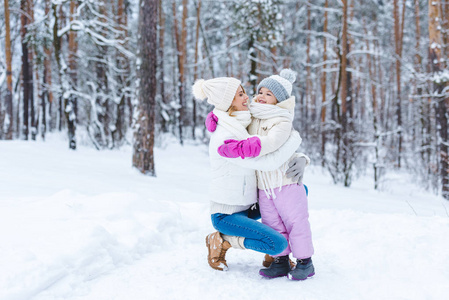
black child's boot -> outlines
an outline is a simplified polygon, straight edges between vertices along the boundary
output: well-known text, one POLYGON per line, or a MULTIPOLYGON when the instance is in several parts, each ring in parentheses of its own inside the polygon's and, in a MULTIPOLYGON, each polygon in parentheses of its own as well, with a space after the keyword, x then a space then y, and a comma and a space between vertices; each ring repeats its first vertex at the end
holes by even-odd
POLYGON ((297 259, 297 261, 296 268, 289 272, 288 277, 288 279, 293 280, 304 280, 315 275, 315 271, 311 258, 308 258, 304 259, 297 259))
POLYGON ((268 268, 260 269, 259 274, 265 277, 269 278, 273 278, 285 276, 289 273, 290 269, 289 256, 285 255, 286 256, 274 257, 274 260, 268 268))

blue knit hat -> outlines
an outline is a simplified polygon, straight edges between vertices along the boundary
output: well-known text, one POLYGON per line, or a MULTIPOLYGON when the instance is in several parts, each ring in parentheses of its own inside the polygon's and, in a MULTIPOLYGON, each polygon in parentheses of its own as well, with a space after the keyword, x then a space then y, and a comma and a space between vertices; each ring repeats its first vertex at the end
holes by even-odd
POLYGON ((263 87, 268 89, 273 93, 277 100, 279 102, 283 101, 287 99, 291 96, 292 88, 292 84, 296 79, 296 73, 290 69, 282 69, 279 75, 273 75, 269 77, 262 80, 257 87, 257 92, 263 87))

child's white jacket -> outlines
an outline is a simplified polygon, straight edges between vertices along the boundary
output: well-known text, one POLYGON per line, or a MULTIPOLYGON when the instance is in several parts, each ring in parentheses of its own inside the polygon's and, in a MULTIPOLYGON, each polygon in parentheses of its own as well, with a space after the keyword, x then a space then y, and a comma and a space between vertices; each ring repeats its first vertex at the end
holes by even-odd
MULTIPOLYGON (((277 104, 276 103, 277 108, 269 104, 258 104, 263 106, 268 110, 263 119, 255 117, 258 115, 252 112, 253 118, 251 123, 248 127, 249 134, 260 136, 261 142, 261 151, 260 156, 278 149, 286 142, 293 129, 292 124, 295 106, 295 97, 291 95, 291 97, 277 104), (275 109, 279 115, 279 108, 283 109, 283 110, 288 117, 282 116, 278 116, 270 117, 269 109, 270 107, 275 109)), ((269 193, 275 188, 295 183, 292 179, 285 176, 289 161, 294 157, 305 157, 307 161, 307 166, 310 162, 310 160, 304 153, 295 153, 284 163, 276 170, 269 170, 271 171, 261 170, 257 171, 258 188, 264 190, 269 193)))
POLYGON ((211 166, 211 184, 210 188, 211 206, 211 214, 216 213, 230 214, 248 209, 250 207, 257 202, 257 193, 256 170, 268 171, 277 169, 287 161, 297 149, 301 142, 301 138, 297 132, 289 133, 286 138, 287 142, 277 150, 269 154, 254 158, 226 158, 219 155, 217 149, 223 144, 225 140, 230 139, 242 140, 251 137, 248 133, 247 129, 235 118, 230 116, 225 112, 214 109, 214 113, 218 118, 217 130, 212 134, 209 145, 209 154, 211 166))

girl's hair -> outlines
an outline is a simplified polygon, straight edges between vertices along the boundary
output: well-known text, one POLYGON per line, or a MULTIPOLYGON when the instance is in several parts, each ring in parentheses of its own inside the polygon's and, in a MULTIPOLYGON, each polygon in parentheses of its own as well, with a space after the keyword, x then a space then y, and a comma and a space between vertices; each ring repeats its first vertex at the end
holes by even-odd
MULTIPOLYGON (((231 105, 227 111, 230 117, 231 115, 232 117, 233 112, 237 111, 236 107, 231 105)), ((240 86, 242 89, 244 94, 245 93, 246 95, 246 92, 243 86, 241 85, 240 86)), ((234 96, 234 98, 233 101, 235 98, 234 96)))

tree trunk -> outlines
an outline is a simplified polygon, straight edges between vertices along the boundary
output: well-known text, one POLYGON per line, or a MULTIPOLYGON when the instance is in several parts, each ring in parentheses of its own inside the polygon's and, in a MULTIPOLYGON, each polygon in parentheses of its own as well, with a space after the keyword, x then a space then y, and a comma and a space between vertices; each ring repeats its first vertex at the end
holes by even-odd
POLYGON ((66 20, 63 8, 63 5, 59 5, 51 3, 54 10, 54 15, 55 21, 53 31, 54 36, 53 41, 55 53, 55 57, 57 62, 58 68, 59 81, 60 85, 58 101, 58 130, 61 132, 65 124, 64 105, 64 101, 62 95, 64 94, 62 93, 63 87, 61 86, 62 80, 60 65, 60 55, 62 54, 56 55, 56 46, 58 46, 60 50, 62 45, 61 46, 62 41, 60 37, 57 36, 55 30, 58 30, 58 26, 62 29, 66 24, 66 20), (59 16, 56 10, 59 6, 59 16), (58 60, 59 57, 59 62, 58 60))
MULTIPOLYGON (((117 79, 120 85, 119 95, 120 101, 117 107, 116 114, 116 122, 115 126, 116 130, 113 136, 113 141, 114 145, 118 142, 121 146, 125 137, 125 133, 127 128, 127 123, 125 119, 125 111, 127 99, 127 94, 125 91, 129 85, 129 81, 128 77, 130 73, 129 62, 128 58, 122 53, 118 51, 116 62, 117 66, 123 73, 126 69, 126 73, 119 74, 117 79)), ((118 38, 124 41, 128 38, 127 27, 127 21, 124 0, 118 0, 117 5, 117 30, 119 33, 118 38)), ((130 115, 132 115, 132 108, 129 112, 130 115)), ((127 44, 125 41, 123 47, 127 44)))
MULTIPOLYGON (((44 44, 44 58, 43 65, 44 69, 43 80, 44 83, 42 101, 43 108, 42 129, 42 136, 44 139, 46 134, 47 128, 47 115, 49 118, 49 130, 51 131, 56 128, 55 118, 52 113, 53 103, 53 94, 51 89, 52 85, 51 54, 51 48, 44 44), (46 105, 48 102, 48 115, 47 112, 46 105)), ((45 14, 47 17, 45 22, 46 26, 50 27, 50 21, 49 23, 50 15, 50 0, 45 0, 45 14)))
POLYGON ((305 104, 303 107, 303 113, 302 124, 305 130, 303 131, 304 136, 307 138, 309 130, 309 123, 313 123, 313 111, 312 96, 313 90, 311 76, 311 68, 310 64, 311 64, 310 54, 311 32, 311 12, 310 3, 308 0, 307 5, 307 28, 306 51, 306 69, 307 77, 305 83, 306 84, 305 89, 305 104), (312 122, 310 122, 309 113, 312 117, 312 122))
POLYGON ((204 29, 201 22, 200 20, 200 29, 203 39, 203 43, 206 54, 203 54, 207 56, 202 58, 206 59, 206 57, 209 61, 209 66, 210 74, 211 78, 215 78, 215 74, 212 56, 211 55, 211 51, 208 44, 206 35, 205 34, 204 29))
MULTIPOLYGON (((357 80, 356 88, 353 87, 353 83, 352 72, 347 72, 347 80, 348 86, 347 91, 348 89, 347 96, 349 101, 347 101, 347 108, 349 115, 350 119, 350 123, 353 124, 354 122, 353 118, 354 116, 354 112, 356 105, 355 101, 357 100, 357 87, 360 80, 360 76, 357 80)), ((354 6, 354 0, 351 0, 349 9, 350 13, 349 19, 348 23, 354 23, 354 15, 355 11, 354 6)), ((354 38, 352 35, 348 35, 347 56, 354 45, 354 38)), ((351 60, 347 59, 347 68, 351 68, 351 60)), ((357 68, 358 64, 357 63, 357 58, 352 59, 354 60, 356 66, 353 68, 357 68)))
POLYGON ((416 40, 416 44, 415 49, 416 47, 417 52, 415 56, 415 62, 417 69, 418 72, 422 71, 421 70, 422 58, 420 54, 419 55, 420 43, 421 34, 420 21, 420 11, 419 0, 414 0, 415 12, 415 28, 416 40))
MULTIPOLYGON (((285 52, 285 50, 290 51, 295 48, 295 41, 294 39, 290 39, 288 43, 288 47, 281 47, 281 51, 284 51, 285 60, 284 58, 283 62, 283 67, 285 68, 289 68, 291 64, 292 58, 292 53, 290 52, 285 52)), ((291 14, 292 18, 288 21, 292 23, 292 27, 291 32, 295 32, 297 31, 296 27, 298 22, 298 17, 297 19, 298 12, 300 9, 300 3, 298 0, 295 5, 295 13, 291 14)), ((289 9, 287 6, 285 6, 284 13, 289 9)), ((285 33, 284 35, 284 40, 285 38, 285 33)))
MULTIPOLYGON (((195 49, 195 55, 194 76, 194 81, 196 81, 198 77, 198 60, 199 38, 200 20, 201 4, 201 0, 198 0, 198 5, 196 10, 197 14, 196 32, 195 49)), ((192 122, 193 120, 192 129, 192 136, 194 140, 196 137, 195 133, 196 125, 197 104, 197 102, 196 101, 193 97, 192 102, 193 100, 193 109, 192 122)))
MULTIPOLYGON (((351 79, 350 75, 347 71, 348 62, 347 55, 349 51, 348 30, 348 0, 343 0, 343 13, 342 36, 341 53, 342 51, 341 60, 341 88, 340 92, 341 102, 341 135, 339 135, 341 141, 339 141, 341 154, 337 155, 337 157, 341 155, 342 170, 344 178, 343 181, 345 186, 349 186, 351 182, 351 170, 353 157, 351 157, 352 149, 353 146, 351 140, 350 134, 352 133, 349 127, 350 119, 348 115, 348 102, 350 102, 351 96, 351 79)), ((353 111, 351 103, 350 103, 351 107, 349 112, 353 111)))
POLYGON ((399 13, 398 0, 394 0, 394 31, 395 43, 396 65, 396 72, 397 94, 397 108, 396 112, 398 131, 398 156, 397 167, 401 169, 402 143, 402 118, 401 83, 401 68, 403 37, 404 16, 405 10, 405 0, 403 0, 402 17, 402 22, 399 13))
MULTIPOLYGON (((342 125, 340 138, 344 140, 339 141, 342 154, 343 163, 346 163, 346 154, 347 139, 346 135, 347 131, 347 106, 348 90, 348 86, 347 69, 346 71, 347 64, 348 42, 348 22, 347 24, 348 16, 348 5, 347 0, 342 0, 343 4, 343 15, 342 36, 341 53, 342 51, 341 64, 341 88, 340 92, 341 104, 341 125, 342 125), (343 142, 343 145, 340 144, 343 142)), ((337 162, 339 158, 337 154, 337 162)))
MULTIPOLYGON (((232 35, 231 30, 232 32, 232 28, 228 27, 226 30, 226 35, 225 33, 226 39, 226 76, 229 77, 233 77, 233 72, 232 55, 233 53, 231 47, 232 35)), ((196 20, 199 21, 199 19, 196 20)))
POLYGON ((161 128, 162 132, 166 133, 168 132, 169 120, 166 120, 166 114, 164 114, 167 100, 165 96, 165 84, 164 59, 164 46, 165 24, 165 15, 162 8, 163 2, 162 0, 159 0, 159 43, 158 47, 159 61, 159 75, 160 73, 159 80, 160 87, 161 103, 161 108, 163 113, 161 117, 161 128))
MULTIPOLYGON (((373 122, 373 129, 374 133, 373 136, 375 144, 374 148, 375 152, 375 160, 373 164, 374 174, 374 189, 378 189, 380 180, 382 167, 380 154, 381 148, 381 144, 379 122, 379 117, 377 96, 376 79, 377 62, 376 60, 377 56, 369 54, 367 56, 369 76, 370 85, 371 91, 373 122)), ((374 42, 372 43, 368 40, 366 40, 366 46, 368 53, 377 53, 376 47, 374 42)), ((365 25, 365 33, 368 37, 368 31, 365 25)), ((374 30, 374 33, 377 33, 377 25, 374 30)))
MULTIPOLYGON (((77 117, 77 100, 76 96, 71 93, 68 98, 64 98, 65 102, 64 107, 65 114, 67 121, 69 137, 69 148, 74 150, 76 147, 75 136, 77 117)), ((72 29, 69 34, 69 71, 70 83, 69 85, 72 90, 76 90, 76 60, 75 55, 77 51, 76 34, 72 29)), ((71 0, 70 5, 70 13, 69 22, 73 21, 75 12, 77 4, 75 0, 71 0)))
MULTIPOLYGON (((419 82, 415 79, 416 94, 418 99, 419 107, 419 118, 420 128, 415 129, 412 137, 412 141, 418 143, 415 132, 419 131, 421 138, 420 148, 421 159, 423 162, 423 166, 425 166, 427 170, 426 175, 431 173, 430 163, 431 165, 430 156, 430 131, 428 127, 430 124, 429 116, 430 112, 427 108, 428 101, 425 99, 421 99, 421 95, 423 94, 422 88, 418 86, 419 82)), ((419 0, 414 0, 415 16, 415 30, 416 42, 415 69, 418 74, 422 72, 422 57, 419 51, 421 47, 420 41, 421 37, 420 18, 420 9, 419 0)))
POLYGON ((249 81, 252 87, 252 92, 255 96, 256 92, 257 82, 257 53, 254 44, 255 42, 253 34, 252 36, 251 34, 248 46, 249 49, 250 63, 249 81))
MULTIPOLYGON (((347 63, 347 54, 348 50, 347 48, 348 42, 348 38, 347 34, 348 30, 347 20, 348 16, 347 17, 348 7, 347 0, 343 0, 343 17, 342 36, 341 51, 342 55, 341 60, 341 89, 340 91, 342 119, 346 119, 347 105, 347 98, 348 96, 347 91, 348 87, 347 78, 347 69, 346 71, 347 63)), ((346 121, 341 120, 344 122, 346 121)))
POLYGON ((60 130, 62 126, 62 117, 64 113, 67 123, 68 136, 69 144, 69 149, 76 150, 76 138, 75 134, 76 130, 76 121, 75 106, 71 97, 66 95, 68 83, 65 72, 67 72, 63 68, 62 61, 61 44, 62 40, 58 33, 58 27, 59 21, 57 9, 58 8, 57 4, 52 4, 54 19, 55 19, 53 29, 53 42, 55 57, 58 66, 60 86, 61 87, 59 99, 60 105, 60 130))
POLYGON ((6 31, 5 38, 6 65, 6 70, 7 88, 5 100, 5 115, 4 122, 7 124, 0 124, 1 128, 5 128, 5 140, 12 140, 13 128, 13 123, 14 119, 13 117, 13 113, 12 90, 13 92, 12 83, 12 65, 11 46, 10 29, 9 6, 9 0, 4 0, 5 22, 6 31))
MULTIPOLYGON (((34 98, 34 80, 33 76, 34 70, 34 49, 32 43, 31 45, 27 45, 28 49, 29 74, 30 75, 29 90, 29 96, 30 101, 29 103, 30 107, 30 112, 31 134, 31 139, 36 141, 37 130, 37 123, 38 119, 36 116, 34 98)), ((27 0, 27 6, 28 24, 34 24, 34 7, 33 0, 27 0)), ((35 36, 31 39, 35 40, 35 36)), ((38 82, 37 77, 35 82, 38 82)))
POLYGON ((182 137, 183 132, 185 113, 185 102, 186 76, 185 65, 187 61, 187 27, 186 22, 188 15, 188 0, 183 0, 183 11, 181 29, 181 43, 180 64, 180 88, 179 93, 180 101, 179 118, 180 116, 179 129, 180 143, 183 144, 183 135, 182 137))
MULTIPOLYGON (((449 27, 449 1, 447 0, 440 0, 441 21, 441 25, 444 29, 449 27)), ((442 56, 446 59, 449 55, 449 49, 448 45, 449 41, 449 33, 446 29, 441 31, 443 44, 442 51, 442 56)), ((448 63, 444 63, 444 68, 447 64, 448 63)))
POLYGON ((186 27, 187 11, 187 0, 183 0, 183 12, 181 24, 181 39, 179 36, 178 29, 178 24, 176 10, 176 1, 173 1, 173 5, 174 27, 176 44, 177 48, 178 68, 178 83, 177 81, 178 89, 179 105, 180 107, 178 111, 178 132, 180 140, 180 144, 183 145, 183 126, 184 108, 185 86, 184 78, 185 76, 186 49, 187 31, 186 27))
MULTIPOLYGON (((77 43, 77 36, 76 31, 70 29, 69 36, 69 53, 68 57, 69 65, 69 73, 71 81, 71 86, 72 90, 76 90, 77 82, 77 59, 76 55, 78 46, 77 43)), ((70 22, 74 21, 74 17, 77 7, 77 1, 71 0, 70 3, 70 15, 69 20, 70 22)), ((71 100, 74 104, 75 114, 77 117, 77 97, 71 94, 71 100)))
MULTIPOLYGON (((442 194, 445 199, 449 200, 449 176, 448 147, 449 143, 448 128, 448 121, 447 117, 448 111, 449 98, 442 93, 447 83, 436 79, 434 82, 434 94, 436 94, 436 120, 438 125, 439 141, 440 172, 442 189, 442 194)), ((439 78, 443 70, 442 61, 442 50, 443 44, 441 32, 442 30, 446 30, 448 28, 441 27, 442 22, 440 22, 442 15, 440 8, 440 0, 436 1, 429 1, 429 52, 431 68, 434 77, 439 78)))
MULTIPOLYGON (((326 134, 325 130, 326 114, 326 93, 327 69, 326 71, 327 65, 326 63, 327 59, 327 39, 324 34, 323 39, 323 67, 321 85, 322 102, 321 111, 321 149, 322 165, 324 168, 325 162, 325 154, 326 134)), ((323 33, 326 34, 328 31, 328 11, 327 13, 328 5, 328 0, 325 0, 324 22, 323 33)))
MULTIPOLYGON (((28 48, 28 44, 26 40, 27 30, 26 26, 30 23, 26 14, 22 13, 20 19, 21 17, 21 35, 22 43, 21 41, 22 49, 22 72, 23 94, 23 138, 28 141, 29 129, 29 110, 31 102, 32 78, 32 73, 30 73, 30 66, 28 48)), ((24 13, 28 11, 28 0, 21 0, 21 9, 24 13)))
POLYGON ((140 83, 138 93, 138 113, 137 126, 134 137, 133 162, 133 166, 145 175, 156 176, 155 170, 153 150, 154 144, 154 129, 157 81, 156 75, 157 57, 157 32, 158 0, 139 0, 139 20, 138 24, 139 28, 138 39, 139 59, 140 63, 137 67, 137 79, 140 83))
MULTIPOLYGON (((111 140, 111 119, 110 110, 111 102, 108 96, 108 80, 107 67, 102 60, 107 54, 107 48, 104 44, 98 47, 99 50, 96 64, 97 88, 97 95, 96 104, 99 108, 98 113, 98 119, 102 126, 97 126, 94 124, 96 132, 94 138, 96 143, 98 143, 100 148, 110 148, 112 143, 111 140)), ((98 21, 102 23, 107 22, 107 11, 105 5, 99 5, 99 10, 98 21)), ((106 38, 104 31, 102 35, 106 38)))

